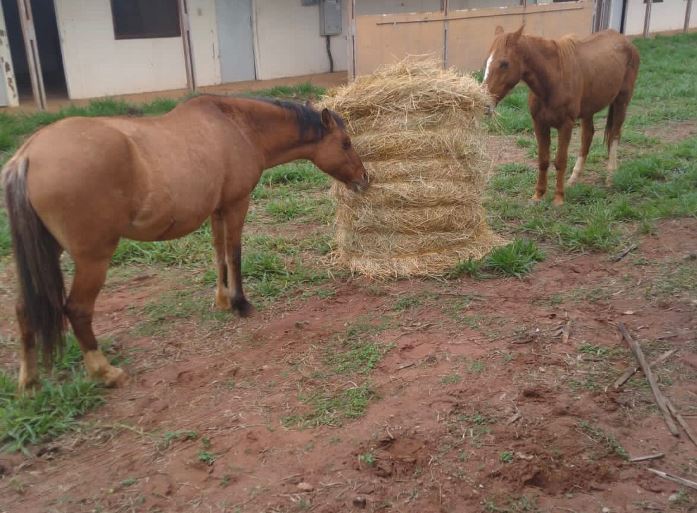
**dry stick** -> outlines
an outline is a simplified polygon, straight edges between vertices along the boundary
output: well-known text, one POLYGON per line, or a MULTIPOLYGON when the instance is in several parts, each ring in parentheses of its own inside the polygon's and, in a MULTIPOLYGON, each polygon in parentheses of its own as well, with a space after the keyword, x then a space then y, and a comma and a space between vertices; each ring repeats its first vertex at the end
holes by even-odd
POLYGON ((639 344, 633 340, 623 323, 619 323, 617 326, 623 337, 634 353, 649 384, 653 393, 655 401, 662 413, 667 426, 672 435, 679 436, 679 431, 677 426, 673 420, 666 404, 666 400, 657 384, 656 379, 647 362, 639 344))
POLYGON ((570 335, 571 323, 572 323, 571 319, 568 319, 563 329, 562 336, 562 342, 563 344, 567 344, 569 340, 570 335))
POLYGON ((632 458, 629 461, 633 463, 641 462, 650 460, 659 459, 664 457, 664 453, 657 453, 655 454, 649 455, 632 458))
POLYGON ((697 446, 697 437, 692 431, 689 425, 683 417, 677 410, 672 403, 667 397, 666 400, 666 404, 670 412, 675 418, 680 425, 684 430, 691 441, 697 446))
MULTIPOLYGON (((613 386, 615 389, 619 389, 623 385, 637 372, 640 370, 639 367, 630 367, 616 380, 613 386)), ((678 351, 678 349, 672 349, 664 353, 655 360, 649 364, 651 368, 654 368, 661 364, 678 351)))
POLYGON ((681 477, 672 475, 652 468, 648 468, 647 470, 652 473, 662 478, 682 485, 693 489, 697 490, 697 482, 691 481, 681 477))
POLYGON ((632 244, 624 250, 619 254, 612 258, 612 261, 617 262, 621 260, 625 257, 632 251, 638 247, 636 244, 632 244))

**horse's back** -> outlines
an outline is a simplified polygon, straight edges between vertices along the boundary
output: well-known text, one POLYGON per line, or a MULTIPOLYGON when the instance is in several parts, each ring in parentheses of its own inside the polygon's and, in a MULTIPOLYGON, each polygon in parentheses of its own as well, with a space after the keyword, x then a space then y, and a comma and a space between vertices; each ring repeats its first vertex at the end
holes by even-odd
POLYGON ((639 61, 638 51, 627 37, 611 29, 593 34, 576 42, 576 54, 583 84, 583 92, 581 106, 581 117, 592 115, 608 105, 624 90, 629 88, 630 96, 638 69, 639 61))

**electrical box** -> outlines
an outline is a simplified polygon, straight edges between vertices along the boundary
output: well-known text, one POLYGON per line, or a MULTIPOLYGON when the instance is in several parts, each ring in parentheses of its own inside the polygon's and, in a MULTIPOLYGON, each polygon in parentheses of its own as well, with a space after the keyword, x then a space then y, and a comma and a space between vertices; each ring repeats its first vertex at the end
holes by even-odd
POLYGON ((341 0, 320 0, 319 6, 320 16, 320 36, 332 36, 342 34, 342 15, 341 0))

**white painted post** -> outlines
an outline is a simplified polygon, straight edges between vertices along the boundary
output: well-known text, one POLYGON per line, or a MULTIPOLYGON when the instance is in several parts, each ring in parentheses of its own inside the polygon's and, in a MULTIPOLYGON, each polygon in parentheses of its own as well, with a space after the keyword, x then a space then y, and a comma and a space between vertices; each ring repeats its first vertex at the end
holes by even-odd
POLYGON ((37 41, 30 0, 17 0, 21 25, 26 52, 27 61, 34 99, 39 110, 45 110, 47 105, 37 41))
POLYGON ((646 38, 649 36, 650 24, 651 8, 653 0, 646 0, 646 5, 644 25, 643 33, 643 37, 646 38))
POLYGON ((179 0, 179 10, 180 30, 182 39, 187 81, 187 87, 190 92, 194 92, 196 88, 195 72, 192 48, 190 33, 189 13, 188 10, 187 0, 179 0))

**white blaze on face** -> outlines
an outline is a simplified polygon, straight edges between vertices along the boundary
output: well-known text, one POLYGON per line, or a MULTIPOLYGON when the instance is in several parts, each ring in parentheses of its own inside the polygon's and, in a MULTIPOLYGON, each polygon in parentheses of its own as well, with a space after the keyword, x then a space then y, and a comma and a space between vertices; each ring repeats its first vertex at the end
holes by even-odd
POLYGON ((492 60, 493 60, 493 52, 488 58, 486 62, 485 69, 484 77, 484 81, 486 81, 488 77, 492 60))

